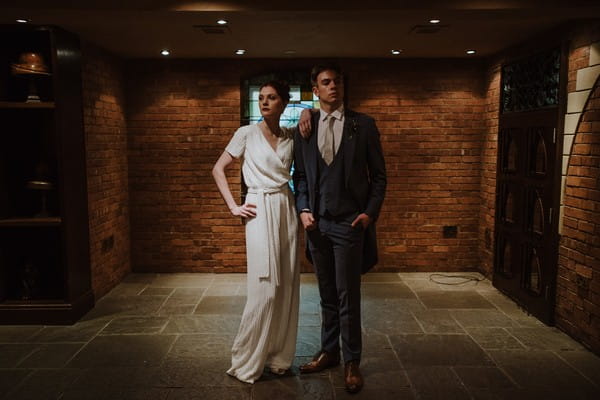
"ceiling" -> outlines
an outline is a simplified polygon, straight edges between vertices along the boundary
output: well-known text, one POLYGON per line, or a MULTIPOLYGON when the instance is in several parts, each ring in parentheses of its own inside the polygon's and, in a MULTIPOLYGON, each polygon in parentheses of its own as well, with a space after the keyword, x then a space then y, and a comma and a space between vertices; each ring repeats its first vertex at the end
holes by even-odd
POLYGON ((537 34, 577 19, 600 19, 600 0, 580 0, 561 1, 545 0, 411 0, 357 1, 353 0, 307 1, 263 0, 199 1, 165 0, 92 0, 88 1, 48 0, 2 0, 0 7, 0 23, 15 23, 16 18, 29 18, 32 24, 54 24, 76 33, 82 38, 125 58, 159 58, 161 49, 168 48, 174 58, 353 57, 385 58, 456 57, 478 57, 490 55, 537 34), (225 27, 218 27, 216 21, 221 18, 229 21, 225 27), (428 22, 433 18, 441 19, 440 23, 434 26, 428 22), (477 54, 469 56, 464 52, 468 49, 475 49, 477 54), (391 49, 402 49, 400 55, 391 55, 391 49), (246 49, 243 56, 234 54, 237 49, 246 49), (216 28, 220 33, 205 33, 216 28))

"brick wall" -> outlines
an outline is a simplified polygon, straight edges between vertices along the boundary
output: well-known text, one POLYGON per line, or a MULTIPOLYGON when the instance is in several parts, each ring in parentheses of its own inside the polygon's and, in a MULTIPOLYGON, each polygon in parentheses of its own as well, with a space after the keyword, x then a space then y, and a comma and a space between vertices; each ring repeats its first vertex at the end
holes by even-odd
POLYGON ((388 175, 388 190, 378 225, 378 240, 380 255, 379 270, 428 271, 462 271, 478 268, 477 239, 479 200, 481 139, 485 130, 483 114, 485 97, 481 64, 472 60, 420 60, 388 61, 374 60, 348 63, 344 65, 349 78, 349 106, 374 117, 380 131, 388 175), (456 226, 458 230, 457 238, 443 238, 443 226, 456 226))
MULTIPOLYGON (((600 354, 600 84, 596 81, 578 122, 568 160, 563 200, 563 221, 559 252, 557 290, 556 320, 557 326, 586 345, 596 352, 600 354)), ((600 41, 600 29, 583 29, 572 38, 569 59, 569 72, 568 93, 575 92, 578 71, 589 66, 591 43, 600 41)))
POLYGON ((127 138, 124 104, 122 67, 119 60, 94 45, 86 44, 83 48, 83 64, 82 69, 83 91, 84 125, 86 141, 90 230, 90 248, 93 290, 97 300, 121 281, 130 270, 129 197, 128 193, 127 138))
POLYGON ((578 129, 570 159, 564 199, 564 221, 559 260, 559 272, 557 294, 557 324, 563 329, 600 353, 600 85, 597 84, 589 100, 578 129))
MULTIPOLYGON (((245 271, 244 230, 238 219, 231 218, 218 193, 210 173, 212 166, 239 124, 240 83, 243 76, 292 67, 309 69, 313 61, 291 60, 173 60, 147 61, 142 60, 129 63, 126 74, 127 88, 132 246, 132 256, 135 271, 245 271)), ((481 138, 485 130, 485 93, 480 63, 474 61, 430 60, 409 61, 381 60, 340 60, 348 76, 349 107, 372 115, 380 128, 389 177, 388 193, 378 226, 381 270, 459 271, 478 268, 477 244, 479 207, 481 138), (443 239, 442 230, 444 225, 457 225, 458 238, 443 239)), ((239 197, 239 166, 235 165, 229 173, 235 196, 239 197)))
MULTIPOLYGON (((196 60, 176 61, 136 61, 128 67, 128 87, 129 153, 132 244, 132 257, 135 271, 198 272, 243 271, 245 263, 245 243, 243 226, 238 218, 231 218, 213 182, 211 171, 213 165, 240 122, 240 81, 238 70, 228 62, 196 60)), ((239 164, 235 163, 229 174, 234 197, 239 198, 239 164)))
POLYGON ((497 60, 489 65, 486 70, 485 133, 483 139, 480 172, 481 179, 480 192, 479 228, 478 232, 480 263, 480 272, 491 278, 493 271, 494 234, 495 221, 497 145, 498 141, 498 128, 500 97, 501 64, 497 60))

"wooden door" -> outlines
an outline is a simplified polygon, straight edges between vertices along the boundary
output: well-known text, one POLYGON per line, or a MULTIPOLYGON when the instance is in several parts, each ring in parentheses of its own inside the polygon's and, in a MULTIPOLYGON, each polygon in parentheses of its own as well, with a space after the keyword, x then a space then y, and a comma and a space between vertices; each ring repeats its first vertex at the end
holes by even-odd
POLYGON ((556 261, 555 220, 558 215, 553 202, 555 176, 557 109, 545 110, 547 111, 522 113, 501 119, 499 139, 500 153, 498 170, 496 230, 496 258, 494 274, 494 285, 516 301, 528 311, 547 323, 551 323, 554 306, 554 292, 556 273, 556 261))
POLYGON ((503 86, 502 111, 499 120, 498 155, 495 229, 495 252, 493 284, 529 312, 548 325, 553 323, 557 269, 560 168, 560 147, 557 139, 561 122, 559 100, 560 51, 554 50, 535 59, 530 58, 503 69, 503 86))

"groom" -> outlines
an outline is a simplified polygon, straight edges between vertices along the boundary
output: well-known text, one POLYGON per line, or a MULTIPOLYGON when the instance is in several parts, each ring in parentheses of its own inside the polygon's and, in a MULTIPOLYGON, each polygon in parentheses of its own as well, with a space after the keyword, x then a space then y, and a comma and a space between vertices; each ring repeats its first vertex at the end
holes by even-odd
POLYGON ((313 92, 319 99, 320 111, 312 114, 313 133, 306 139, 297 134, 295 140, 295 159, 294 186, 296 190, 296 205, 307 236, 308 258, 312 259, 317 275, 322 308, 321 349, 310 362, 300 367, 301 373, 317 372, 340 364, 340 334, 342 352, 345 365, 345 386, 347 391, 355 393, 361 390, 364 382, 359 368, 361 356, 361 311, 360 296, 361 274, 367 272, 377 261, 375 225, 384 198, 386 186, 386 174, 384 160, 377 127, 372 117, 343 108, 344 84, 341 70, 336 65, 321 65, 314 67, 311 73, 313 92))

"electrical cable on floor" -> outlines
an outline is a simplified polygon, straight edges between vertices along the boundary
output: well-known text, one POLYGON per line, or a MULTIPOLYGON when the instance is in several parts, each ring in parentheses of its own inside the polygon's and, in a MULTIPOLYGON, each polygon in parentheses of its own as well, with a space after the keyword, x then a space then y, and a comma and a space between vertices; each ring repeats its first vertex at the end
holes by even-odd
POLYGON ((479 282, 484 280, 486 278, 480 278, 476 276, 468 275, 449 275, 438 273, 434 273, 429 276, 430 281, 438 284, 449 285, 459 285, 467 283, 472 281, 479 282), (461 279, 461 281, 455 282, 444 282, 433 279, 434 276, 438 277, 456 279, 461 279))

